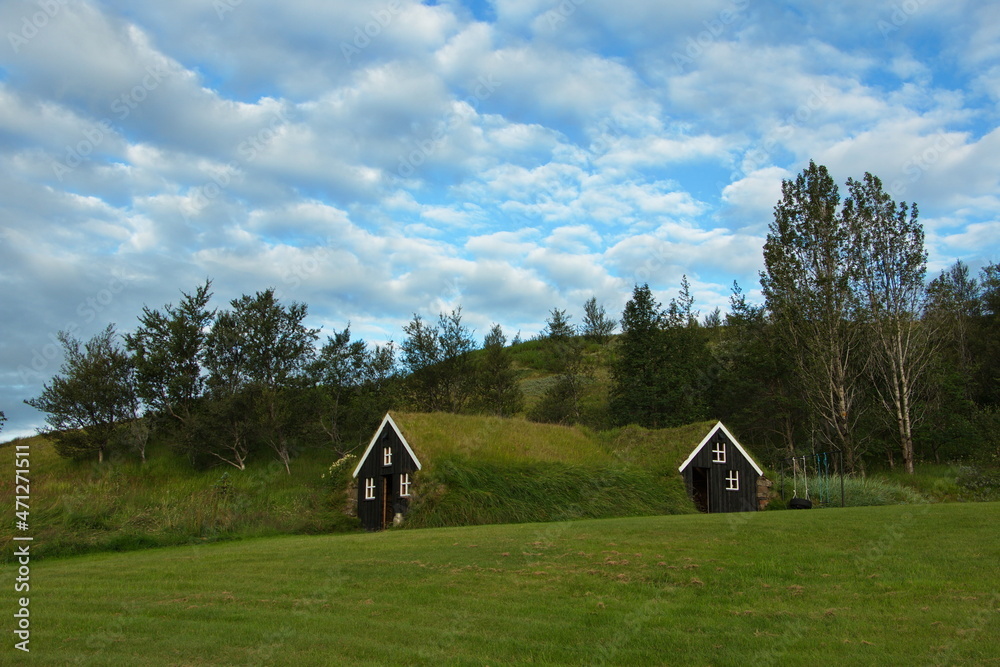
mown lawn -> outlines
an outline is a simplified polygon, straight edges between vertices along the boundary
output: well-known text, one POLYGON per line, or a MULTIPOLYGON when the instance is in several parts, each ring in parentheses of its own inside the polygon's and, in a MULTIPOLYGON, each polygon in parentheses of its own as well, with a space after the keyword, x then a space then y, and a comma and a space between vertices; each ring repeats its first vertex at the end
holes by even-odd
MULTIPOLYGON (((1000 651, 1000 503, 971 503, 724 515, 692 515, 274 538, 48 560, 31 567, 31 655, 14 651, 10 632, 0 662, 44 665, 371 664, 400 665, 468 664, 873 665, 998 664, 1000 651)), ((0 572, 12 585, 15 570, 7 565, 0 572)))

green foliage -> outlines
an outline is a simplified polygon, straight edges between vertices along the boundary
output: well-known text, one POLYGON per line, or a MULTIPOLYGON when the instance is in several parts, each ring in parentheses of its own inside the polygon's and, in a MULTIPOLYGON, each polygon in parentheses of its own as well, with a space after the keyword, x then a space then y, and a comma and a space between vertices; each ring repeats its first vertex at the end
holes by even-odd
POLYGON ((622 333, 617 341, 616 357, 612 372, 611 410, 617 425, 636 424, 655 428, 663 423, 666 410, 658 390, 660 369, 663 363, 660 340, 663 316, 661 306, 654 298, 648 284, 634 286, 632 298, 626 303, 622 316, 622 333))
POLYGON ((913 437, 914 425, 920 414, 915 404, 926 388, 927 370, 932 353, 930 328, 919 321, 925 305, 925 280, 927 254, 924 245, 924 231, 918 220, 917 207, 903 202, 897 203, 883 190, 881 180, 867 172, 862 181, 847 180, 850 196, 845 202, 843 214, 852 236, 851 250, 860 305, 857 326, 863 327, 868 340, 864 364, 882 409, 880 413, 884 421, 894 432, 893 441, 901 451, 905 468, 912 474, 915 458, 913 437))
MULTIPOLYGON (((40 559, 109 550, 125 550, 283 534, 357 530, 357 520, 346 515, 345 478, 338 479, 339 489, 321 477, 329 468, 329 456, 324 452, 303 452, 289 476, 277 460, 250 460, 243 471, 232 468, 193 469, 184 457, 162 443, 155 444, 146 464, 124 456, 112 456, 103 464, 61 459, 55 452, 52 441, 41 436, 16 442, 30 446, 32 470, 33 557, 40 559)), ((14 504, 14 487, 0 488, 0 502, 14 504)))
POLYGON ((651 428, 676 426, 705 419, 707 415, 706 397, 712 387, 712 378, 704 373, 709 366, 704 334, 699 328, 688 281, 684 275, 679 296, 671 301, 666 310, 655 300, 648 285, 635 285, 632 297, 626 304, 622 318, 623 334, 619 337, 613 369, 610 411, 617 425, 636 424, 651 428))
POLYGON ((582 375, 565 373, 550 379, 539 401, 528 411, 526 416, 530 421, 557 424, 574 424, 580 422, 580 400, 583 389, 582 384, 587 380, 582 375))
MULTIPOLYGON (((927 498, 915 489, 878 477, 869 475, 865 477, 849 476, 844 479, 845 491, 845 502, 848 507, 907 504, 916 504, 928 502, 927 498)), ((839 506, 839 479, 831 478, 833 505, 839 506)), ((814 489, 818 488, 819 480, 812 477, 809 482, 810 488, 814 489)))
POLYGON ((357 456, 348 453, 332 463, 326 471, 321 476, 327 486, 333 490, 340 490, 349 484, 352 478, 351 474, 357 463, 357 456))
POLYGON ((448 314, 440 313, 437 329, 424 323, 422 317, 415 313, 413 320, 404 327, 404 332, 407 336, 401 346, 403 364, 411 373, 407 379, 409 404, 416 409, 429 412, 438 411, 460 412, 467 404, 475 391, 475 382, 471 379, 472 372, 470 354, 475 348, 471 333, 462 322, 461 306, 448 314))
POLYGON ((57 453, 68 458, 87 458, 96 453, 99 461, 103 461, 113 443, 115 434, 121 425, 137 417, 138 404, 133 385, 133 366, 129 357, 116 343, 114 325, 110 325, 83 345, 67 332, 59 332, 58 337, 64 348, 65 359, 58 375, 45 385, 41 395, 24 403, 46 413, 47 434, 53 438, 57 453))
POLYGON ((584 305, 584 319, 581 333, 585 338, 605 345, 610 339, 617 326, 617 321, 607 315, 605 307, 597 302, 596 297, 591 297, 584 305))
POLYGON ((586 353, 586 342, 584 338, 576 335, 576 328, 569 324, 570 317, 563 311, 553 307, 542 338, 544 354, 543 358, 546 369, 555 374, 555 378, 546 382, 544 392, 539 401, 528 410, 527 416, 531 421, 565 424, 574 424, 582 421, 581 405, 585 388, 593 378, 593 370, 586 353))
POLYGON ((303 395, 297 411, 298 418, 316 424, 337 452, 344 453, 356 447, 368 438, 380 419, 394 404, 397 391, 397 382, 395 366, 395 346, 391 341, 383 346, 377 345, 370 349, 363 340, 351 341, 350 325, 344 330, 328 337, 309 371, 315 386, 303 395))
MULTIPOLYGON (((281 304, 272 287, 251 297, 247 295, 231 301, 231 310, 218 313, 207 341, 206 365, 209 371, 208 382, 213 399, 230 403, 214 425, 230 437, 209 451, 212 455, 240 469, 245 459, 241 452, 249 451, 252 445, 250 439, 258 439, 270 447, 290 474, 291 442, 302 426, 293 409, 294 391, 304 385, 308 368, 315 354, 313 346, 319 330, 306 328, 307 305, 294 302, 288 306, 281 304)), ((221 415, 209 413, 209 418, 221 415)))
POLYGON ((1000 467, 974 466, 961 466, 956 482, 961 489, 959 495, 960 499, 970 501, 995 501, 1000 500, 1000 467))
POLYGON ((211 280, 207 281, 192 294, 183 293, 183 298, 177 307, 167 303, 162 312, 144 307, 139 319, 140 325, 134 333, 125 335, 126 344, 135 366, 135 390, 152 415, 175 422, 178 427, 182 448, 189 452, 196 446, 192 441, 195 410, 204 393, 205 377, 203 371, 208 331, 216 313, 206 307, 211 297, 211 280))
POLYGON ((481 413, 499 416, 510 416, 522 411, 524 403, 523 391, 517 381, 517 374, 514 369, 511 353, 506 347, 506 339, 499 324, 494 324, 484 340, 483 352, 480 356, 476 365, 476 390, 474 401, 476 410, 481 413))
POLYGON ((739 285, 734 282, 726 324, 710 351, 713 366, 718 369, 718 377, 710 396, 710 412, 756 445, 758 454, 765 460, 781 460, 797 441, 803 441, 808 437, 806 413, 793 380, 792 361, 776 337, 764 307, 749 304, 739 285))
POLYGON ((853 324, 859 305, 853 282, 857 272, 848 223, 840 210, 840 196, 836 184, 826 168, 811 161, 808 167, 793 180, 782 181, 782 199, 776 205, 764 249, 765 272, 759 275, 767 309, 774 321, 774 334, 794 361, 796 388, 801 394, 817 427, 816 432, 825 445, 844 452, 847 466, 851 469, 859 467, 861 452, 853 430, 859 416, 860 377, 863 366, 854 362, 860 355, 860 330, 853 324))

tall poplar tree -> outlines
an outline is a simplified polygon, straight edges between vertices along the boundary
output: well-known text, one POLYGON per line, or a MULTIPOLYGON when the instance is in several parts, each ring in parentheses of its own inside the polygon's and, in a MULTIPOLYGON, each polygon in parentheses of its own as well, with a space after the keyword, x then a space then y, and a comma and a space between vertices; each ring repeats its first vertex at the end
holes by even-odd
POLYGON ((860 415, 861 397, 862 341, 859 329, 854 324, 858 304, 854 283, 855 272, 850 230, 839 209, 840 197, 837 186, 826 168, 811 161, 808 167, 793 180, 782 181, 782 199, 776 205, 764 248, 765 271, 759 274, 767 309, 772 315, 775 329, 795 362, 796 375, 803 397, 819 427, 817 437, 844 453, 846 463, 852 470, 860 465, 862 451, 854 428, 860 415))

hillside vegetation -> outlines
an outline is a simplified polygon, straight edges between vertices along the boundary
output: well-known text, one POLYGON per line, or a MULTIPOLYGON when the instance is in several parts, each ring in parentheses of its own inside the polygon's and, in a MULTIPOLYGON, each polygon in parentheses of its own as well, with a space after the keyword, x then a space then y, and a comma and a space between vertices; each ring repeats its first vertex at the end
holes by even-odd
MULTIPOLYGON (((144 463, 121 455, 101 463, 60 458, 46 438, 38 436, 0 445, 0 457, 13 465, 13 443, 29 444, 31 495, 30 534, 35 537, 33 553, 36 558, 102 551, 117 551, 285 534, 312 534, 360 530, 358 522, 351 514, 355 497, 350 460, 331 476, 328 469, 340 456, 327 447, 298 451, 289 475, 278 460, 255 459, 242 471, 222 466, 205 469, 192 468, 186 459, 164 446, 144 463)), ((394 413, 394 418, 425 466, 415 480, 415 500, 405 527, 422 527, 692 513, 677 467, 713 425, 705 422, 669 429, 650 430, 635 426, 597 432, 584 427, 533 423, 523 419, 433 413, 394 413)), ((847 478, 848 506, 1000 499, 1000 479, 970 467, 927 465, 914 476, 847 478)), ((0 503, 14 507, 14 480, 12 474, 0 481, 0 503)), ((9 560, 12 549, 4 549, 2 559, 9 560)))
POLYGON ((148 665, 340 664, 481 665, 525 664, 692 665, 992 665, 1000 639, 1000 572, 996 567, 996 534, 984 528, 1000 522, 1000 504, 953 504, 849 509, 834 511, 672 516, 276 538, 49 561, 32 566, 32 652, 22 664, 133 665, 137 655, 148 665))
MULTIPOLYGON (((327 448, 300 451, 289 475, 278 461, 252 460, 243 471, 223 467, 192 469, 186 460, 168 450, 155 452, 144 464, 126 456, 99 463, 60 458, 46 438, 38 436, 17 442, 30 445, 31 533, 36 538, 35 557, 172 545, 290 533, 323 533, 358 529, 358 522, 348 515, 354 495, 349 465, 332 478, 326 474, 337 455, 327 448)), ((584 428, 532 423, 519 419, 444 414, 398 413, 395 418, 425 465, 416 482, 417 501, 410 526, 452 525, 692 512, 676 466, 709 429, 710 423, 653 432, 635 427, 597 434, 584 428)), ((0 484, 0 502, 13 507, 13 477, 0 484)))
POLYGON ((404 414, 394 417, 407 439, 428 462, 418 478, 415 501, 407 525, 422 527, 685 513, 694 512, 677 467, 711 427, 711 422, 655 431, 634 427, 598 433, 583 428, 527 422, 523 420, 446 414, 404 414))

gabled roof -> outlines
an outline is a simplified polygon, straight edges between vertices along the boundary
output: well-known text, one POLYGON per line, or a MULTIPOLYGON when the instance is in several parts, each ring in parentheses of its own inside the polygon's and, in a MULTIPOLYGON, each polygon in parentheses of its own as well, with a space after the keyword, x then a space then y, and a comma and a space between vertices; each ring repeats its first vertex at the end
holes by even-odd
POLYGON ((355 469, 352 476, 356 478, 362 466, 368 457, 374 447, 379 436, 383 431, 387 423, 393 429, 419 470, 422 466, 419 460, 398 427, 393 420, 389 413, 387 413, 372 438, 367 448, 364 453, 360 458, 359 463, 355 469))
POLYGON ((688 457, 679 467, 679 471, 683 471, 699 453, 702 448, 706 446, 720 428, 723 432, 739 451, 750 463, 759 476, 764 474, 762 470, 748 453, 743 448, 736 439, 720 421, 714 426, 688 457))

